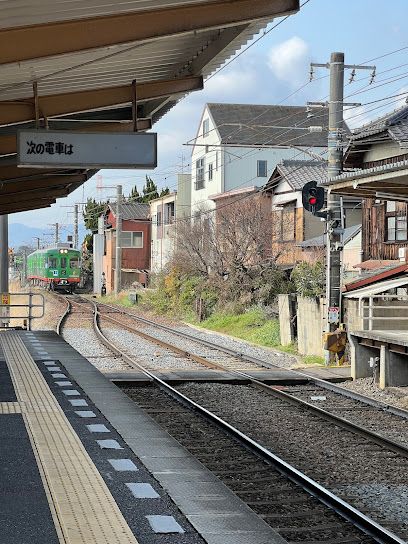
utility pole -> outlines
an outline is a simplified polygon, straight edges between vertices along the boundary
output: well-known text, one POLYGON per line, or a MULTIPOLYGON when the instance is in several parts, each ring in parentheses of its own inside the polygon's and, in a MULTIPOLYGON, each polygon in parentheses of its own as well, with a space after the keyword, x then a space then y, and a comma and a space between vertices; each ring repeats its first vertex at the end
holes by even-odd
POLYGON ((117 296, 121 290, 121 275, 122 253, 121 241, 122 223, 122 185, 117 185, 116 217, 116 240, 115 263, 114 292, 117 296))
POLYGON ((37 250, 41 249, 40 248, 40 244, 41 238, 39 237, 34 236, 33 239, 37 240, 37 250))
MULTIPOLYGON (((341 254, 343 233, 341 201, 339 196, 329 192, 327 198, 327 231, 326 235, 327 265, 327 274, 326 297, 328 325, 326 330, 330 332, 336 330, 340 322, 341 288, 341 254)), ((344 86, 344 53, 332 53, 330 61, 330 87, 329 110, 328 151, 328 178, 339 175, 343 169, 343 108, 344 86)))
MULTIPOLYGON (((332 52, 329 64, 311 63, 311 80, 313 76, 313 67, 320 67, 328 68, 330 72, 329 119, 328 142, 328 179, 335 177, 343 171, 343 138, 344 74, 344 69, 352 69, 350 83, 352 82, 358 69, 372 70, 370 84, 375 78, 375 66, 344 65, 344 52, 332 52)), ((339 195, 333 194, 329 191, 327 197, 326 242, 327 255, 326 268, 326 295, 327 321, 326 332, 330 333, 336 331, 340 325, 341 317, 341 271, 342 263, 341 256, 344 230, 343 219, 342 201, 339 195)), ((329 363, 329 353, 327 351, 326 362, 329 363)), ((346 104, 355 106, 360 104, 346 104)))
POLYGON ((74 228, 73 239, 73 247, 74 249, 78 249, 79 243, 79 205, 82 205, 87 203, 85 202, 80 202, 73 205, 62 206, 60 207, 67 208, 73 208, 73 212, 67 212, 70 213, 74 213, 73 230, 74 228))
POLYGON ((79 209, 78 204, 75 204, 74 207, 74 239, 73 241, 74 249, 78 249, 78 245, 79 239, 78 241, 79 236, 78 231, 78 215, 79 209))
POLYGON ((54 241, 55 245, 57 245, 59 241, 59 226, 60 226, 58 222, 51 224, 49 224, 49 226, 54 227, 54 241))

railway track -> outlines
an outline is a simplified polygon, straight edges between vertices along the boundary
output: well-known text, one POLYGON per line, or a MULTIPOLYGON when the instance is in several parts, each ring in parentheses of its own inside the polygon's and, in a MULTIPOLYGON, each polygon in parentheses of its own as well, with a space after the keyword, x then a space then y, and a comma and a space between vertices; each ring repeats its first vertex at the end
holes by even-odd
MULTIPOLYGON (((390 407, 359 395, 348 395, 349 392, 337 386, 332 389, 331 384, 296 371, 294 375, 301 375, 308 379, 307 385, 301 386, 274 387, 266 384, 256 379, 246 372, 251 370, 265 368, 262 360, 251 360, 247 362, 243 356, 238 357, 235 353, 236 360, 231 364, 232 355, 229 349, 226 355, 227 361, 223 362, 220 353, 215 359, 213 354, 222 348, 205 341, 206 348, 210 348, 206 356, 182 349, 169 342, 169 329, 165 327, 167 336, 165 340, 159 339, 151 333, 139 330, 120 319, 114 318, 108 314, 100 312, 99 317, 119 327, 124 328, 167 349, 171 350, 209 368, 225 371, 244 379, 256 387, 265 391, 280 400, 302 408, 347 430, 369 439, 377 444, 408 458, 408 427, 406 423, 408 412, 390 407), (401 426, 405 426, 406 435, 401 436, 401 426)), ((136 318, 148 323, 151 329, 154 322, 141 318, 136 318)), ((184 334, 178 331, 173 335, 176 339, 184 334)), ((115 311, 114 307, 108 305, 109 311, 115 311)), ((107 305, 97 304, 98 309, 107 305)), ((157 328, 161 330, 164 326, 158 324, 157 328)), ((187 335, 190 342, 194 337, 187 335)))
MULTIPOLYGON (((126 392, 144 407, 156 418, 181 442, 212 470, 237 492, 258 513, 290 542, 404 542, 404 540, 364 514, 275 454, 267 447, 243 432, 218 414, 197 402, 184 392, 171 386, 136 361, 105 337, 99 323, 104 320, 111 322, 113 318, 99 312, 97 304, 93 303, 93 320, 95 331, 102 343, 131 366, 144 373, 157 388, 149 388, 144 395, 145 388, 127 388, 126 392), (198 432, 202 442, 197 442, 196 429, 205 429, 198 432), (207 438, 214 436, 215 442, 207 438)), ((353 431, 355 435, 363 433, 366 438, 401 455, 407 455, 407 449, 402 445, 355 426, 353 431)), ((253 380, 242 371, 229 369, 229 371, 245 376, 252 384, 282 399, 279 392, 253 380)), ((306 403, 294 395, 292 390, 292 394, 285 393, 285 402, 306 403)), ((193 355, 184 351, 184 356, 193 355)))

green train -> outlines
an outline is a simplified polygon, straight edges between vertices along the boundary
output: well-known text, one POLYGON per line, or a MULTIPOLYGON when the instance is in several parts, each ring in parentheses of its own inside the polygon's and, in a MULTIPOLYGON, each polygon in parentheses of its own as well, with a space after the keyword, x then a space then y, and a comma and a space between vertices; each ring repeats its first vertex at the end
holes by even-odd
POLYGON ((55 246, 37 250, 27 257, 27 278, 32 285, 45 287, 51 290, 60 290, 73 292, 80 282, 81 278, 80 273, 80 251, 70 248, 69 244, 64 244, 60 243, 55 246))

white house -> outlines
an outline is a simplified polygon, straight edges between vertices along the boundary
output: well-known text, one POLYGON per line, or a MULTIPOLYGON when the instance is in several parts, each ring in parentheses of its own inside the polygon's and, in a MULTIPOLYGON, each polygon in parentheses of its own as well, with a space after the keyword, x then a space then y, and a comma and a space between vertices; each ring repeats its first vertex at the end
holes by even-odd
POLYGON ((311 113, 303 106, 283 106, 210 103, 205 106, 192 150, 191 170, 191 200, 192 214, 197 213, 201 206, 214 207, 214 201, 208 200, 210 196, 252 186, 260 187, 267 183, 277 164, 285 159, 310 160, 311 155, 324 155, 327 149, 327 137, 328 115, 327 108, 320 108, 311 113))
POLYGON ((177 192, 169 194, 150 201, 150 216, 152 221, 151 240, 151 271, 154 273, 160 272, 168 262, 171 256, 173 250, 175 229, 177 192))

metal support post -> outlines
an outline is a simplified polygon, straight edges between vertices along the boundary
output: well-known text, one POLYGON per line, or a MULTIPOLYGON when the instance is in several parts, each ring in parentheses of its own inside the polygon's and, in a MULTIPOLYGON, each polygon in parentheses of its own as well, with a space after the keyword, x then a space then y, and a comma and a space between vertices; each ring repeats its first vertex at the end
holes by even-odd
POLYGON ((118 184, 117 189, 116 216, 116 240, 115 263, 114 292, 117 296, 121 290, 121 276, 122 254, 121 240, 122 226, 122 186, 118 184))
POLYGON ((55 244, 57 245, 59 241, 59 223, 57 223, 59 222, 55 223, 55 244))
POLYGON ((8 243, 8 215, 1 215, 0 218, 0 292, 7 293, 9 289, 9 266, 8 243))
MULTIPOLYGON (((1 215, 0 218, 0 293, 9 293, 9 265, 8 242, 8 215, 1 215)), ((5 306, 0 308, 1 326, 8 326, 9 322, 9 308, 5 306)))

